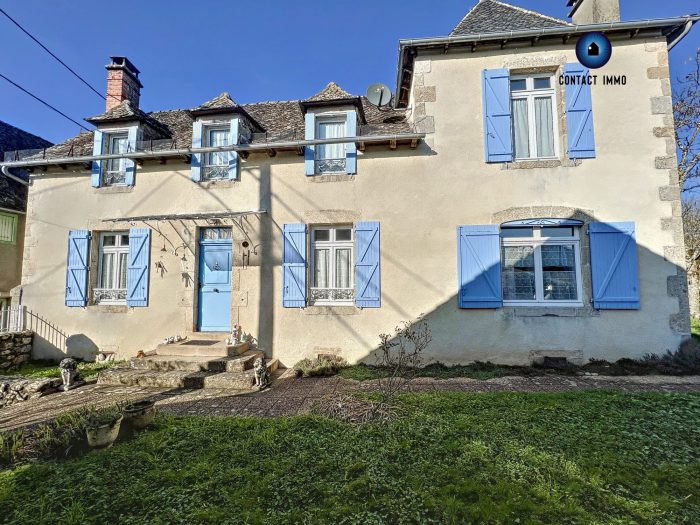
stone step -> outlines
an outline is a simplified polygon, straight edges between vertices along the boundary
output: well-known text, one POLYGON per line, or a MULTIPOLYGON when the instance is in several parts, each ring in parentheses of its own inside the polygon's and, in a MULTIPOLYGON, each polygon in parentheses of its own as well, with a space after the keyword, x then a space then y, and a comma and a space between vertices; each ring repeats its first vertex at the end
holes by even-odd
MULTIPOLYGON (((253 370, 247 370, 235 372, 226 372, 215 374, 208 376, 204 379, 204 384, 203 388, 243 390, 252 388, 255 381, 255 375, 253 370)), ((268 373, 271 374, 279 368, 279 360, 273 359, 267 362, 268 373)))
POLYGON ((188 339, 182 342, 158 345, 156 349, 156 355, 173 356, 204 357, 227 357, 239 355, 245 352, 249 349, 249 343, 247 342, 234 345, 227 345, 225 340, 220 341, 213 339, 188 339))
POLYGON ((98 376, 98 384, 110 385, 152 387, 169 388, 187 388, 196 389, 203 388, 206 377, 213 375, 215 372, 197 372, 177 370, 163 371, 143 370, 128 368, 114 367, 100 372, 98 376))
POLYGON ((132 358, 129 362, 129 367, 133 369, 159 371, 172 371, 174 370, 196 372, 200 371, 215 372, 232 372, 241 371, 252 368, 254 359, 262 355, 261 351, 248 351, 234 357, 219 357, 183 355, 160 355, 148 356, 144 358, 132 358))

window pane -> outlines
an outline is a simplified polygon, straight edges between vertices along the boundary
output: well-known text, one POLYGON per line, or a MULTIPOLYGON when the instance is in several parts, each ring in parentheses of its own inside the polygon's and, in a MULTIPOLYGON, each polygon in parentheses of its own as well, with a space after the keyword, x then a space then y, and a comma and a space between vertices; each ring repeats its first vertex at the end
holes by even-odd
POLYGON ((576 279, 575 254, 575 250, 574 245, 543 245, 541 248, 543 272, 543 279, 544 299, 552 301, 561 301, 565 300, 572 301, 578 300, 576 279))
POLYGON ((511 91, 523 91, 527 89, 527 83, 526 79, 514 79, 516 80, 511 80, 510 84, 511 86, 511 91))
POLYGON ((537 89, 547 89, 551 88, 551 77, 546 77, 542 78, 535 78, 534 81, 534 88, 537 89))
POLYGON ((330 239, 330 231, 326 229, 322 229, 320 230, 315 230, 314 233, 314 240, 317 241, 329 241, 330 239))
POLYGON ((513 122, 514 132, 515 154, 516 158, 530 158, 529 131, 528 106, 527 99, 513 99, 513 122))
POLYGON ((554 156, 553 115, 552 112, 552 97, 537 97, 535 101, 536 135, 537 135, 537 153, 538 157, 550 157, 554 156))
MULTIPOLYGON (((331 138, 345 137, 345 122, 320 122, 318 126, 318 139, 331 138)), ((345 157, 345 144, 322 144, 316 146, 316 159, 340 159, 345 157)))
POLYGON ((128 246, 129 244, 129 235, 127 234, 122 234, 121 237, 121 246, 128 246))
POLYGON ((103 246, 115 246, 116 244, 116 239, 115 235, 105 235, 103 238, 103 246))
POLYGON ((101 272, 100 287, 110 289, 114 288, 114 282, 113 278, 114 272, 114 253, 102 253, 102 263, 101 272))
POLYGON ((128 255, 125 251, 124 253, 119 253, 118 284, 117 288, 123 289, 127 289, 127 263, 128 255))
POLYGON ((534 246, 504 246, 502 251, 503 263, 502 280, 504 300, 536 300, 534 246))
POLYGON ((350 288, 350 255, 351 251, 348 247, 347 249, 336 249, 335 268, 336 273, 335 284, 335 288, 350 288))
POLYGON ((336 232, 336 240, 339 241, 350 241, 352 233, 351 229, 337 229, 336 232))
POLYGON ((557 237, 573 237, 574 233, 573 228, 569 227, 543 227, 541 230, 541 236, 546 238, 557 237))
POLYGON ((523 228, 505 228, 501 230, 501 238, 529 238, 533 237, 533 228, 529 227, 523 228))
POLYGON ((201 238, 204 240, 223 240, 232 238, 232 228, 215 228, 203 228, 201 231, 201 238))
POLYGON ((329 264, 329 249, 323 249, 321 250, 317 249, 314 252, 314 261, 315 267, 314 278, 314 282, 313 286, 317 288, 328 288, 329 264))

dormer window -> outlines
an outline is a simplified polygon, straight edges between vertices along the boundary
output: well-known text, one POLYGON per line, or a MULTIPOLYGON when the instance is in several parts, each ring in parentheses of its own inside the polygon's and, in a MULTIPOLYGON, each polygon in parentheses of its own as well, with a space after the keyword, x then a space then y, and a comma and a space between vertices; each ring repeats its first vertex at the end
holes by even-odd
MULTIPOLYGON (((109 159, 103 163, 102 182, 102 186, 121 185, 126 184, 127 164, 127 159, 123 158, 109 159)), ((115 154, 126 153, 128 150, 128 132, 118 132, 105 134, 105 154, 115 154)))
MULTIPOLYGON (((337 144, 319 144, 315 149, 315 173, 319 174, 330 173, 346 173, 346 145, 339 143, 337 144)), ((316 137, 319 139, 338 138, 347 136, 346 129, 347 116, 344 114, 333 116, 317 117, 316 122, 316 137)))
MULTIPOLYGON (((211 152, 204 154, 203 177, 204 180, 220 180, 229 178, 229 162, 230 152, 211 152)), ((230 125, 213 125, 211 126, 206 126, 204 136, 205 147, 216 147, 229 145, 230 125)))

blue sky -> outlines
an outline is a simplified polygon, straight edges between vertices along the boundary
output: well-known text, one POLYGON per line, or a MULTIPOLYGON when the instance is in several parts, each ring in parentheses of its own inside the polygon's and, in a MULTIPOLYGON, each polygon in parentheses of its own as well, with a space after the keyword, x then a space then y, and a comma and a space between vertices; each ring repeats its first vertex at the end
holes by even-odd
MULTIPOLYGON (((227 90, 240 103, 305 98, 320 90, 331 79, 355 94, 363 94, 370 83, 381 81, 393 88, 399 38, 446 35, 474 4, 476 0, 295 0, 259 0, 255 2, 196 0, 97 2, 93 0, 25 0, 21 2, 0 0, 2 7, 102 93, 105 88, 105 66, 110 55, 127 55, 141 71, 143 85, 141 106, 144 111, 192 107, 227 90)), ((102 112, 105 103, 0 14, 0 47, 3 51, 0 72, 51 103, 77 120, 102 112)), ((0 119, 56 142, 77 134, 79 128, 0 79, 0 119)), ((697 0, 620 0, 623 20, 671 17, 700 11, 697 0)), ((672 53, 672 74, 677 76, 700 45, 700 25, 672 53)), ((567 16, 566 0, 511 0, 513 4, 562 18, 567 16)))

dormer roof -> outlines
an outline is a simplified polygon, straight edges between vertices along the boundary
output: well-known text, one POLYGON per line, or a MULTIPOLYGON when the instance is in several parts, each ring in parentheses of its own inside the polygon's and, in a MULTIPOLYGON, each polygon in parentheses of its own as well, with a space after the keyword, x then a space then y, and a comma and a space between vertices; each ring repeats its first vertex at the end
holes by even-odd
POLYGON ((361 97, 350 94, 334 82, 329 82, 323 89, 314 95, 300 102, 304 114, 309 108, 318 107, 327 107, 349 105, 354 105, 357 109, 359 118, 362 123, 366 123, 366 119, 361 97))
POLYGON ((250 123, 253 128, 258 132, 262 132, 266 129, 256 120, 240 105, 234 101, 228 92, 222 92, 222 93, 198 106, 189 110, 190 114, 195 117, 220 114, 235 113, 243 115, 250 123))

